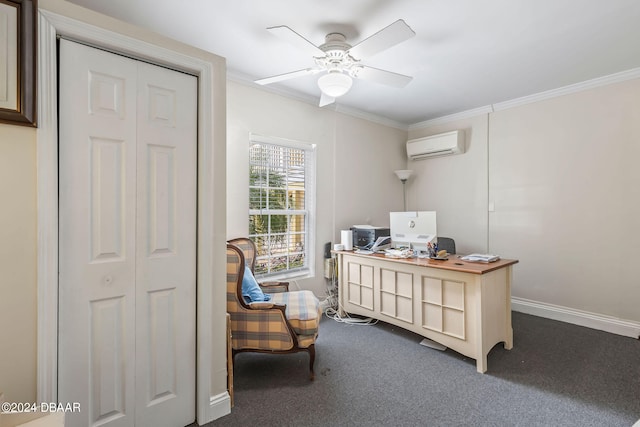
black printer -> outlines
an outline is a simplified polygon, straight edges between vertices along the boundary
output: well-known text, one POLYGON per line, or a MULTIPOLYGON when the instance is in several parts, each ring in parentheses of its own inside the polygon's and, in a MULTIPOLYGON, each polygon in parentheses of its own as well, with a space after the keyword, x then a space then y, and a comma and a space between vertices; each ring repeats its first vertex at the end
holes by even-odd
POLYGON ((370 249, 379 237, 390 236, 390 230, 389 228, 364 225, 366 226, 354 226, 350 228, 353 234, 353 245, 355 248, 366 249, 370 249))

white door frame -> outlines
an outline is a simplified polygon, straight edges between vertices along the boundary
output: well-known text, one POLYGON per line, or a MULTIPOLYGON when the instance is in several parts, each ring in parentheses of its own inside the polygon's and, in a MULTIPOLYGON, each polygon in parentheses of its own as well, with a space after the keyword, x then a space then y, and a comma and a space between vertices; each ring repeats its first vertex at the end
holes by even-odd
POLYGON ((196 415, 198 423, 203 424, 230 413, 230 401, 226 386, 225 248, 226 234, 225 179, 226 147, 226 72, 223 58, 178 43, 114 20, 61 0, 40 0, 38 15, 38 59, 37 201, 38 205, 37 278, 38 326, 37 341, 37 398, 39 402, 57 402, 58 290, 58 167, 57 60, 56 37, 62 36, 98 47, 193 74, 198 77, 198 191, 197 296, 196 415))

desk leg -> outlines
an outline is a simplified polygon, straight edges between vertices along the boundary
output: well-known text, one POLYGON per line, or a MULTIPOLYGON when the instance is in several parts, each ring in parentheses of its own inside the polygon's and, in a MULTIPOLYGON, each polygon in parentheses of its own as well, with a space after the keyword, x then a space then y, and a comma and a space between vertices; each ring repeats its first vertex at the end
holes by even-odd
POLYGON ((338 283, 338 315, 343 318, 346 314, 343 308, 343 302, 344 290, 345 282, 344 284, 343 263, 343 256, 339 253, 336 257, 336 263, 338 283))
POLYGON ((509 321, 509 325, 507 327, 507 340, 505 340, 504 345, 504 349, 509 350, 513 349, 513 331, 509 321))
POLYGON ((506 272, 506 299, 505 303, 506 311, 506 323, 505 327, 506 339, 504 343, 504 348, 507 350, 511 350, 513 347, 513 334, 512 321, 511 298, 511 290, 512 272, 512 268, 513 267, 509 266, 506 272))
POLYGON ((487 370, 487 356, 488 355, 484 354, 477 359, 476 364, 477 372, 480 373, 484 374, 487 370))

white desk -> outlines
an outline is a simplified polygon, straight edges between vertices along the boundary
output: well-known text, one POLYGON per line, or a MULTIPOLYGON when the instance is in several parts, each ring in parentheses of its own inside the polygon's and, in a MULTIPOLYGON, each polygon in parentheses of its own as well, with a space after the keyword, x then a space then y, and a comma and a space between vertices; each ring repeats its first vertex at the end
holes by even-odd
POLYGON ((518 260, 503 259, 489 264, 465 262, 453 255, 446 261, 426 259, 395 259, 376 254, 372 255, 357 254, 350 251, 336 251, 338 266, 339 305, 341 311, 370 317, 396 325, 444 345, 466 356, 476 359, 477 372, 484 373, 487 369, 487 356, 492 347, 503 341, 505 350, 513 347, 513 334, 511 322, 511 293, 512 267, 518 260))

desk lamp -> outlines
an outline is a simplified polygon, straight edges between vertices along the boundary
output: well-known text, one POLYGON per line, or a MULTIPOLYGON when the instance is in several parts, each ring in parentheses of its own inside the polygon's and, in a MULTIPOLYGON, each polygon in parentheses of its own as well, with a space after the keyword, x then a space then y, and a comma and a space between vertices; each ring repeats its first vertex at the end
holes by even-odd
POLYGON ((405 187, 406 182, 412 174, 413 170, 394 170, 395 173, 401 181, 403 186, 403 197, 404 211, 407 211, 406 196, 406 185, 405 187))

